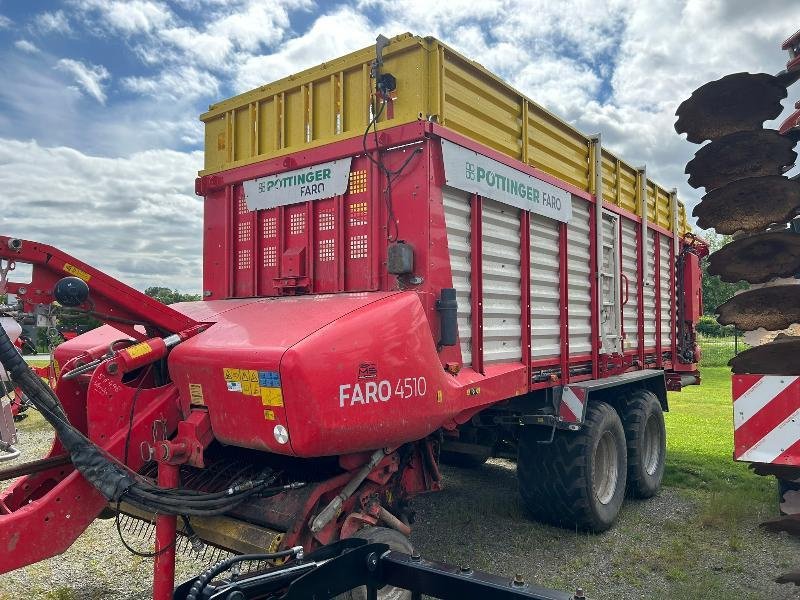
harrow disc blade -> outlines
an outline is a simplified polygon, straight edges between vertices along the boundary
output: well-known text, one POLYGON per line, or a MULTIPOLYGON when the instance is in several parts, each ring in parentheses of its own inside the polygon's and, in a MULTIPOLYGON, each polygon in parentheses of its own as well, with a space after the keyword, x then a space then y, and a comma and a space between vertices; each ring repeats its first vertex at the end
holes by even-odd
POLYGON ((777 338, 772 342, 763 345, 750 348, 733 357, 729 362, 733 372, 737 374, 748 373, 772 375, 800 376, 800 337, 789 337, 785 336, 777 338))
POLYGON ((757 131, 742 131, 730 134, 708 144, 699 149, 692 160, 686 166, 685 173, 690 176, 688 182, 694 188, 704 187, 709 191, 720 187, 733 181, 750 177, 757 177, 781 174, 794 164, 797 154, 793 149, 795 142, 773 130, 759 130, 757 131))
POLYGON ((786 223, 800 213, 800 181, 792 180, 779 176, 755 177, 737 180, 707 193, 693 211, 693 215, 698 218, 698 226, 704 229, 713 228, 720 234, 732 234, 738 231, 751 232, 761 231, 774 223, 786 223))
POLYGON ((678 119, 675 124, 675 128, 678 133, 686 133, 688 141, 698 143, 708 140, 714 140, 738 131, 760 129, 765 121, 776 118, 782 111, 781 101, 787 97, 787 89, 780 79, 772 75, 764 73, 735 73, 705 84, 694 91, 691 96, 680 105, 676 112, 678 119))
POLYGON ((708 274, 719 276, 723 281, 731 283, 743 280, 753 283, 764 283, 776 277, 790 277, 800 272, 800 236, 787 229, 779 231, 770 231, 741 238, 733 241, 714 253, 709 258, 708 274))
POLYGON ((789 285, 774 285, 745 291, 738 294, 716 308, 718 315, 718 322, 723 325, 734 325, 739 329, 745 331, 752 331, 762 327, 769 331, 777 331, 785 329, 795 323, 800 323, 800 285, 787 284, 789 285))

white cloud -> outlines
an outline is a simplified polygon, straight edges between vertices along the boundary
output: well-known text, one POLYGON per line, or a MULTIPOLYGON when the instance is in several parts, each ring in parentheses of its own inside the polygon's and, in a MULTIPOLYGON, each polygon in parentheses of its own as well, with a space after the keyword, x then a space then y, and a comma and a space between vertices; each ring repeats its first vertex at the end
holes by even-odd
POLYGON ((237 92, 249 90, 296 72, 373 44, 375 39, 374 26, 364 15, 349 8, 342 8, 333 13, 320 16, 313 24, 308 32, 300 36, 285 41, 275 53, 263 55, 241 55, 234 83, 237 92))
POLYGON ((87 155, 70 148, 60 147, 46 148, 33 141, 0 139, 0 178, 4 191, 0 206, 0 226, 7 235, 49 243, 141 290, 153 284, 197 292, 201 285, 202 200, 193 194, 194 175, 202 163, 202 152, 183 153, 166 150, 153 150, 115 159, 87 155))
POLYGON ((57 69, 73 75, 78 86, 85 92, 97 100, 101 104, 105 104, 106 99, 106 95, 103 88, 104 82, 110 78, 110 74, 106 68, 101 65, 88 65, 79 61, 71 59, 60 59, 57 63, 57 69))
POLYGON ((19 40, 15 41, 14 46, 23 52, 34 54, 40 52, 39 48, 36 45, 29 41, 24 39, 19 40))
POLYGON ((168 6, 163 3, 144 0, 111 1, 105 0, 73 0, 72 4, 80 11, 96 13, 106 26, 112 30, 127 35, 151 31, 164 26, 173 19, 173 15, 168 6))
POLYGON ((0 30, 4 29, 8 29, 12 26, 13 22, 11 19, 1 14, 0 15, 0 30))
POLYGON ((171 68, 162 70, 159 74, 153 77, 127 77, 122 80, 122 85, 127 89, 136 93, 157 98, 164 98, 172 100, 191 100, 209 95, 214 96, 219 95, 219 83, 216 77, 209 73, 192 67, 186 68, 171 68))
POLYGON ((68 18, 62 9, 54 12, 46 12, 38 14, 35 18, 35 25, 40 32, 45 34, 52 33, 68 34, 73 31, 68 18))

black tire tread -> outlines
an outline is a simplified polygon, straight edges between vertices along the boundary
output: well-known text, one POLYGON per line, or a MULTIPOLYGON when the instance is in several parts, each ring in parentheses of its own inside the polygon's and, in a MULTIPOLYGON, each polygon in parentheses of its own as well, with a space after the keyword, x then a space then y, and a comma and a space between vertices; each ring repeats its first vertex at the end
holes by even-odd
MULTIPOLYGON (((632 498, 644 499, 653 497, 657 492, 660 486, 660 476, 658 485, 654 488, 644 481, 644 477, 640 467, 641 456, 638 451, 639 438, 643 434, 646 416, 649 404, 656 404, 660 413, 661 405, 657 396, 649 390, 640 389, 633 392, 623 411, 622 418, 626 439, 628 455, 627 495, 632 498)), ((663 448, 661 458, 663 464, 665 460, 665 449, 663 448)), ((663 467, 660 473, 663 477, 663 467)))
POLYGON ((588 405, 584 426, 579 432, 569 432, 557 431, 552 444, 539 444, 528 436, 520 436, 517 468, 520 492, 526 505, 536 518, 548 523, 596 532, 608 529, 609 525, 599 522, 590 509, 590 488, 586 460, 587 447, 590 442, 590 430, 597 428, 609 412, 617 414, 609 404, 602 402, 595 402, 588 405))

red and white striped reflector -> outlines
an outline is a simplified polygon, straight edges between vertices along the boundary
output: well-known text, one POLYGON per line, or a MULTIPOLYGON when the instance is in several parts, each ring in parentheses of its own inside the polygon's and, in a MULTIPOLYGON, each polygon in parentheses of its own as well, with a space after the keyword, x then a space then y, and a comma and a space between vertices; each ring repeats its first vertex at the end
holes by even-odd
POLYGON ((575 423, 582 423, 584 416, 584 408, 586 396, 586 388, 565 386, 562 393, 562 397, 559 408, 559 415, 564 422, 575 423))
POLYGON ((734 459, 742 461, 764 463, 773 463, 800 466, 800 376, 747 375, 733 375, 734 443, 734 459))

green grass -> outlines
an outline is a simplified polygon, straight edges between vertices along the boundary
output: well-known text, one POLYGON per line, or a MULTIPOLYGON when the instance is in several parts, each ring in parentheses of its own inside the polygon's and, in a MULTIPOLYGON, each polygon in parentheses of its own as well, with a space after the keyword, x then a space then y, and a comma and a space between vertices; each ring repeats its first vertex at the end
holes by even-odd
POLYGON ((737 352, 741 352, 748 348, 741 336, 737 339, 732 336, 726 337, 711 337, 699 335, 697 340, 701 350, 701 367, 727 367, 729 361, 737 352))
POLYGON ((685 387, 682 392, 669 394, 669 412, 665 415, 668 445, 668 458, 664 481, 667 486, 720 493, 734 491, 738 494, 759 495, 767 488, 775 487, 769 478, 754 477, 745 464, 733 462, 733 432, 730 370, 726 368, 710 367, 701 369, 702 385, 685 387))

